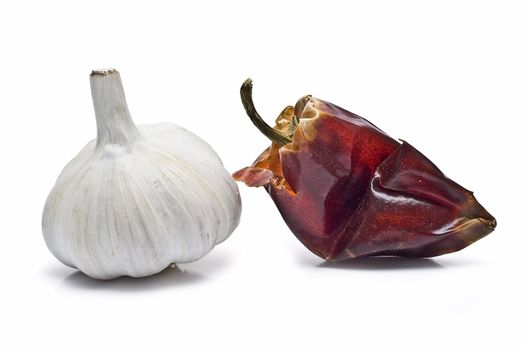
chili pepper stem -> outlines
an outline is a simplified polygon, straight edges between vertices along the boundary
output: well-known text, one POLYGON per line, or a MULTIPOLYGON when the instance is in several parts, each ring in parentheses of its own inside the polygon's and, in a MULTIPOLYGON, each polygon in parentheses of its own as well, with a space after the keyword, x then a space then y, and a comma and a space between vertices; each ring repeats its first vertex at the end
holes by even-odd
POLYGON ((272 141, 275 142, 281 146, 283 146, 292 142, 292 134, 282 132, 271 127, 266 123, 258 113, 255 108, 252 98, 252 81, 249 77, 241 86, 240 92, 242 103, 248 116, 256 127, 267 137, 272 141))

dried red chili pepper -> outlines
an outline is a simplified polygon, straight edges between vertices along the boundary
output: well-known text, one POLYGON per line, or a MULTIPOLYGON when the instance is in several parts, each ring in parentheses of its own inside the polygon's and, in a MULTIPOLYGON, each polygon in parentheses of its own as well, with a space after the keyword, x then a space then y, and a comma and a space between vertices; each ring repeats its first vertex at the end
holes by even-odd
POLYGON ((286 107, 277 119, 275 129, 266 124, 258 114, 252 102, 252 82, 249 78, 241 87, 241 96, 246 112, 258 129, 273 141, 271 146, 263 152, 253 164, 233 174, 235 180, 244 182, 249 186, 264 186, 274 201, 290 229, 305 246, 320 257, 334 260, 364 256, 387 255, 414 257, 429 257, 457 251, 485 236, 494 230, 497 221, 477 202, 472 193, 446 177, 432 162, 408 143, 396 141, 365 119, 330 103, 308 96, 301 98, 294 107, 286 107))

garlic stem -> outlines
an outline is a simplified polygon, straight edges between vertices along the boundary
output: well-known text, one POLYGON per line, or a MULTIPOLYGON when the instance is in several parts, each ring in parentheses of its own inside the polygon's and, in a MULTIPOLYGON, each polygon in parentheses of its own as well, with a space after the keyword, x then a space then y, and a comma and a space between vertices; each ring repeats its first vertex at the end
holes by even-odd
POLYGON ((110 143, 122 146, 129 146, 135 141, 141 138, 140 134, 130 115, 126 101, 123 87, 119 72, 114 69, 105 69, 101 70, 93 70, 90 77, 92 98, 94 106, 97 124, 97 147, 110 143))

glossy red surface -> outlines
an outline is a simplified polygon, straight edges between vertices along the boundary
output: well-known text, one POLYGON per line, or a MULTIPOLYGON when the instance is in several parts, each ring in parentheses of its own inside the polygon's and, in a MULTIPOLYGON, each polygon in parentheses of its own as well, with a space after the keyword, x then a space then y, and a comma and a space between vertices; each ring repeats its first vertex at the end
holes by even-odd
MULTIPOLYGON (((234 177, 250 186, 264 186, 273 199, 286 223, 299 240, 314 253, 325 259, 340 259, 376 255, 392 255, 416 257, 428 257, 457 251, 490 233, 496 225, 495 220, 476 200, 472 193, 449 179, 421 153, 404 141, 401 145, 365 119, 332 104, 313 98, 307 97, 298 101, 293 111, 300 121, 292 137, 292 142, 282 147, 275 143, 259 157, 254 164, 235 173, 234 177)), ((276 129, 285 130, 290 126, 289 107, 279 117, 276 129)))

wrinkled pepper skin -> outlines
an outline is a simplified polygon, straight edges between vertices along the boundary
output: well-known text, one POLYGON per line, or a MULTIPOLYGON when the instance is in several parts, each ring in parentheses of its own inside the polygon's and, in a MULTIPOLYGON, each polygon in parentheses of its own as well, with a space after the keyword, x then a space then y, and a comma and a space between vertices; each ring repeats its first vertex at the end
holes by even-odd
POLYGON ((426 157, 406 142, 398 142, 365 119, 328 102, 307 96, 299 100, 295 107, 287 107, 278 118, 275 129, 291 135, 291 142, 284 145, 274 142, 252 165, 233 174, 235 180, 244 182, 249 186, 264 186, 272 198, 290 229, 307 248, 324 259, 339 260, 358 257, 384 255, 412 257, 430 257, 458 251, 492 232, 496 225, 495 219, 480 205, 471 192, 449 179, 426 157), (293 116, 299 123, 292 126, 293 116))

